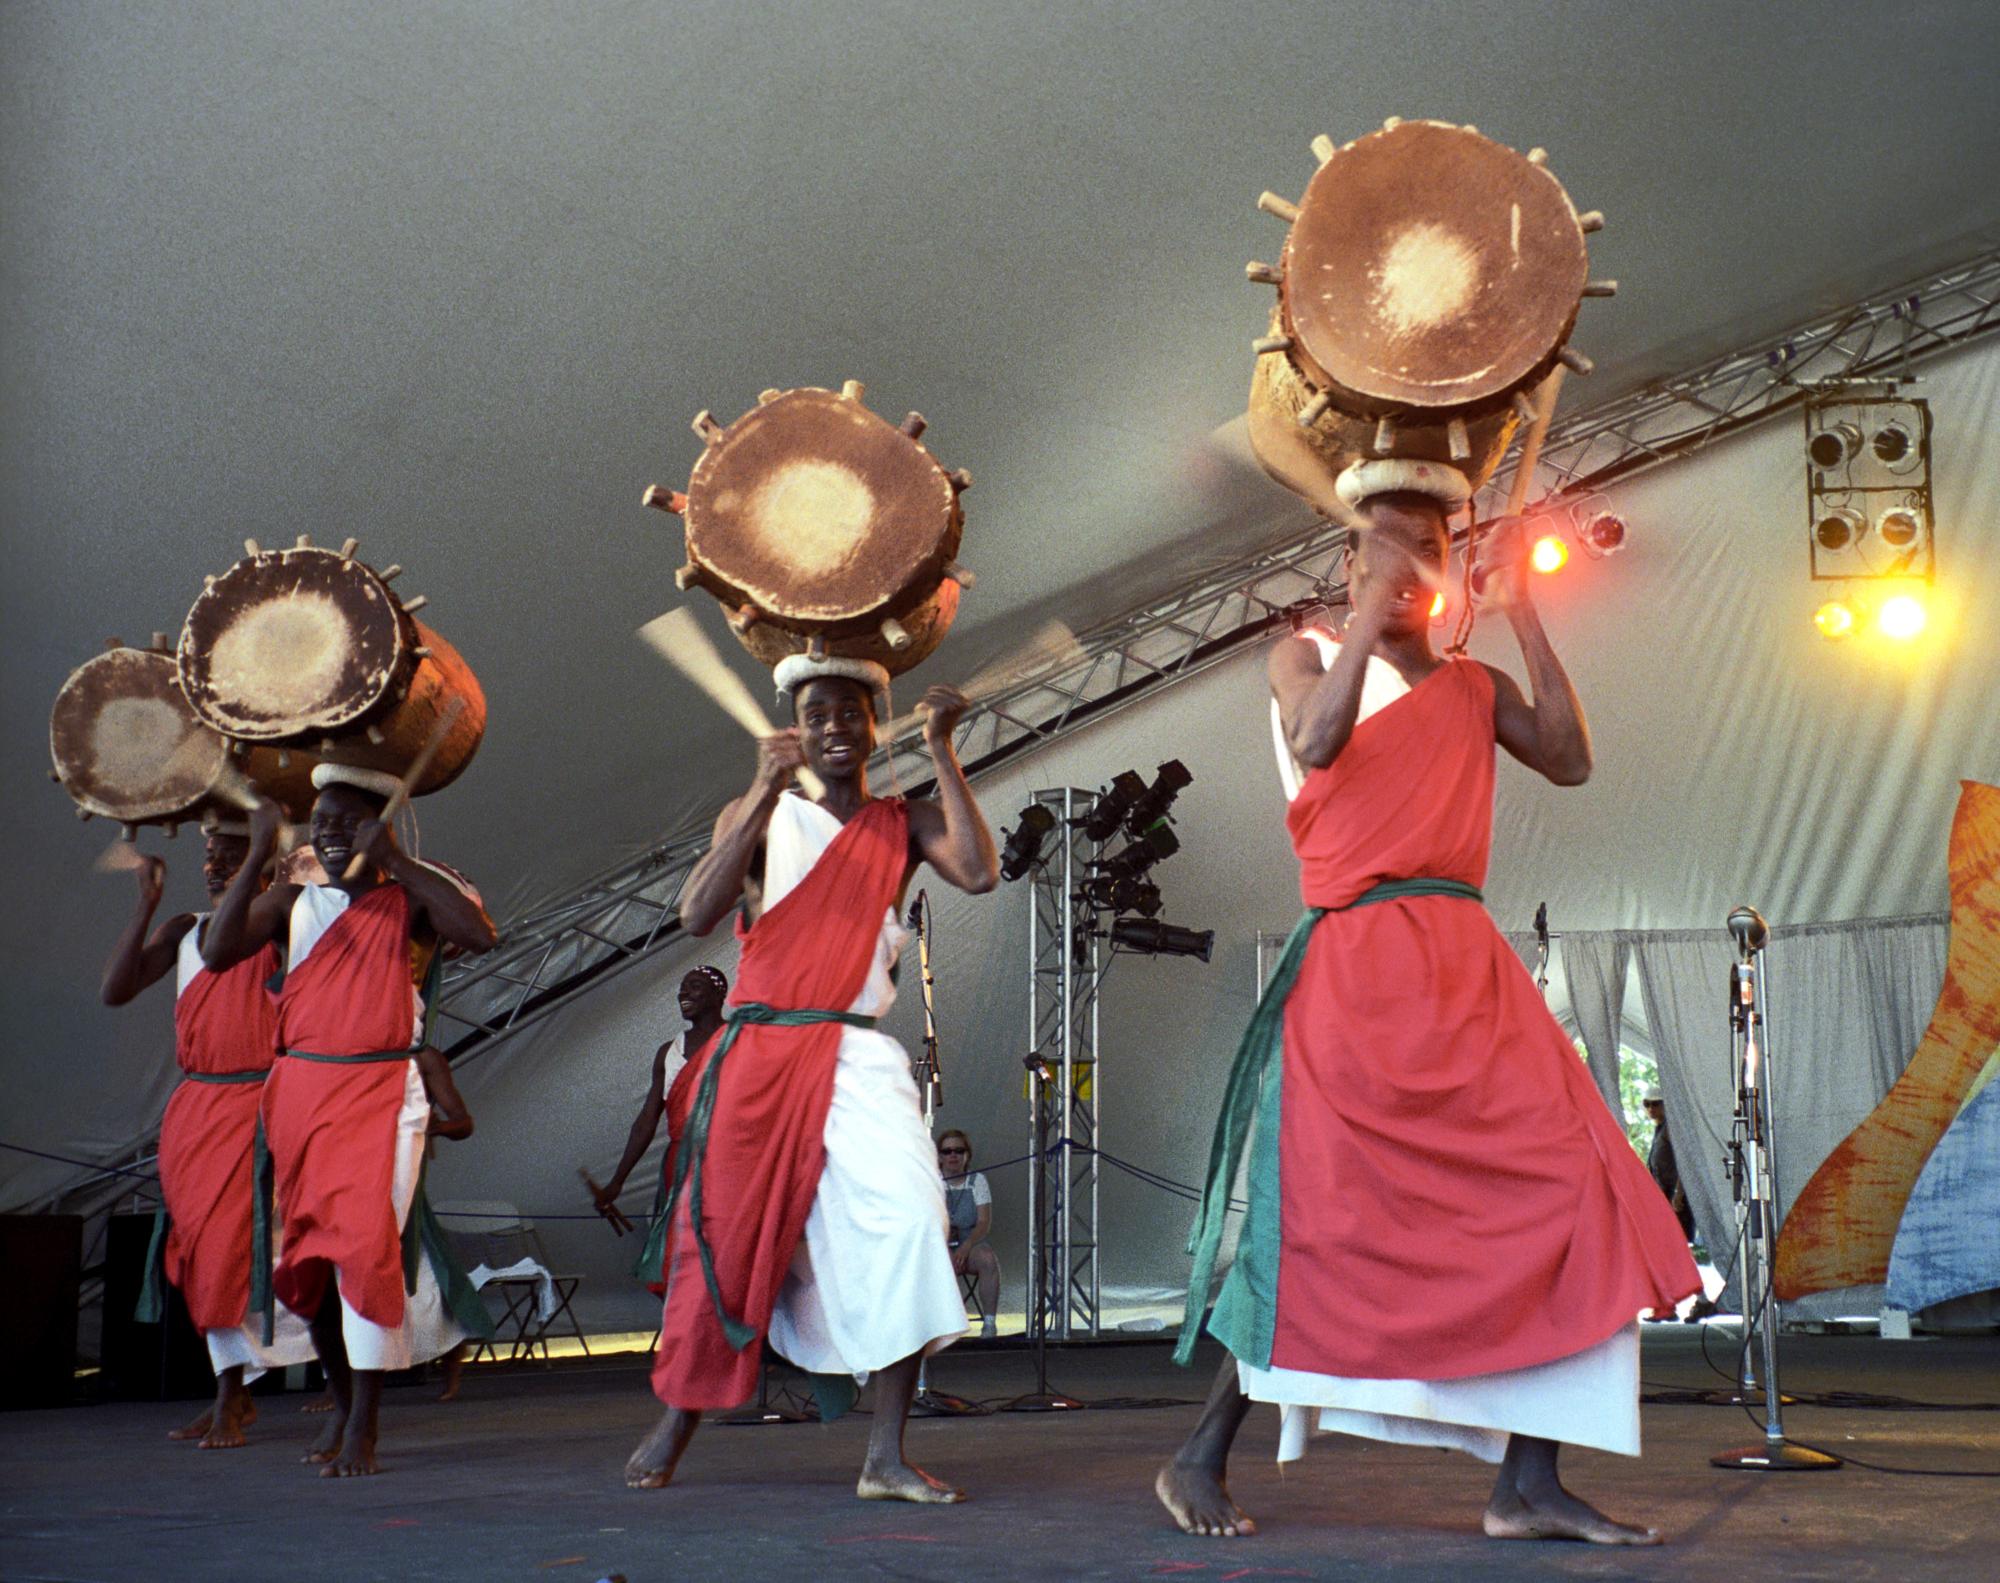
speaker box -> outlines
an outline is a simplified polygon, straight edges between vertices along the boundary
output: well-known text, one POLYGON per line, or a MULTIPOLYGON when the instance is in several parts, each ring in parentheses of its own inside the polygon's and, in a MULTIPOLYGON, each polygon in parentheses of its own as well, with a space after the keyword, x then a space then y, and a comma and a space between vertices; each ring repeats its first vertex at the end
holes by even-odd
POLYGON ((133 1316, 142 1291, 155 1217, 149 1214, 111 1215, 107 1227, 101 1369, 110 1394, 127 1399, 154 1400, 200 1399, 212 1396, 215 1388, 206 1344, 192 1324, 179 1292, 169 1285, 164 1323, 143 1325, 133 1316))
POLYGON ((0 1270, 5 1270, 6 1292, 0 1310, 0 1409, 64 1406, 74 1399, 83 1223, 81 1215, 0 1215, 0 1270))

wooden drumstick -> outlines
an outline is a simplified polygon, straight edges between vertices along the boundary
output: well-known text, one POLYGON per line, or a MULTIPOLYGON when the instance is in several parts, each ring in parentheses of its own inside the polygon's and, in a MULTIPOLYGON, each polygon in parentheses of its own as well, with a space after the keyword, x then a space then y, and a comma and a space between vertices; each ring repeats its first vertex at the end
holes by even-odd
MULTIPOLYGON (((379 817, 381 823, 389 825, 408 803, 415 787, 425 773, 465 707, 463 697, 452 697, 445 706, 426 741, 389 797, 379 817)), ((343 877, 346 882, 360 877, 368 864, 365 856, 357 851, 351 858, 343 877)))
POLYGON ((117 840, 96 859, 93 866, 97 873, 113 873, 134 871, 144 865, 145 858, 137 849, 136 844, 121 837, 117 840))
MULTIPOLYGON (((637 635, 706 694, 719 707, 750 734, 760 739, 778 732, 741 678, 730 670, 691 612, 684 608, 667 612, 642 626, 637 635)), ((803 764, 796 772, 801 787, 816 800, 825 794, 824 782, 803 764)))
POLYGON ((615 1203, 602 1204, 603 1190, 585 1168, 579 1168, 578 1174, 585 1184, 599 1212, 611 1226, 617 1236, 621 1237, 627 1232, 635 1229, 633 1224, 615 1203))
POLYGON ((1521 453, 1511 485, 1507 513, 1511 517, 1518 517, 1523 509, 1543 444, 1550 425, 1565 372, 1564 366, 1559 364, 1550 370, 1538 394, 1536 415, 1523 441, 1521 453))

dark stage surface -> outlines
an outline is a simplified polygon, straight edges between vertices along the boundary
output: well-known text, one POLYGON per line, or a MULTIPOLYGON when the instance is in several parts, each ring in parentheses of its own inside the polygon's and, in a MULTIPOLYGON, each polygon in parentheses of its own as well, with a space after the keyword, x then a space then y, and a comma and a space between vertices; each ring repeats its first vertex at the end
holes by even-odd
MULTIPOLYGON (((0 1416, 0 1575, 9 1580, 594 1579, 616 1572, 635 1583, 672 1579, 1260 1579, 1966 1579, 1991 1576, 2000 1548, 2000 1480, 1895 1476, 1859 1468, 1782 1477, 1712 1471, 1708 1454, 1756 1438, 1739 1410, 1667 1403, 1646 1406, 1643 1459, 1577 1453, 1565 1461, 1574 1486, 1616 1515, 1664 1527, 1670 1544, 1649 1552, 1487 1541, 1477 1531, 1490 1471, 1464 1457, 1321 1436, 1283 1477, 1273 1463, 1276 1411, 1257 1408, 1241 1440, 1234 1491, 1264 1531, 1241 1541, 1194 1540, 1175 1531, 1149 1492, 1153 1471, 1195 1419, 1195 1406, 914 1422, 912 1458, 968 1488, 974 1499, 957 1509, 859 1503, 851 1494, 868 1423, 762 1428, 704 1427, 670 1490, 628 1492, 621 1464, 656 1411, 637 1357, 569 1368, 469 1373, 460 1402, 443 1406, 415 1386, 386 1393, 381 1477, 324 1482, 296 1461, 319 1421, 297 1413, 302 1395, 266 1397, 248 1449, 205 1453, 163 1438, 193 1412, 188 1404, 124 1404, 0 1416)), ((2000 1341, 1963 1339, 1889 1343, 1861 1337, 1788 1339, 1786 1385, 1794 1392, 1871 1392, 1945 1404, 2000 1400, 2000 1341)), ((1786 1426, 1799 1438, 1885 1464, 2000 1469, 2000 1411, 1890 1411, 1798 1406, 1786 1426)), ((1051 1381, 1079 1398, 1197 1396, 1212 1372, 1212 1352, 1190 1373, 1173 1369, 1163 1344, 1056 1353, 1051 1381)), ((1019 1351, 958 1351, 933 1369, 933 1386, 987 1399, 1033 1388, 1032 1359, 1019 1351)), ((1703 1365, 1691 1329, 1647 1327, 1647 1388, 1700 1389, 1719 1382, 1703 1365)))

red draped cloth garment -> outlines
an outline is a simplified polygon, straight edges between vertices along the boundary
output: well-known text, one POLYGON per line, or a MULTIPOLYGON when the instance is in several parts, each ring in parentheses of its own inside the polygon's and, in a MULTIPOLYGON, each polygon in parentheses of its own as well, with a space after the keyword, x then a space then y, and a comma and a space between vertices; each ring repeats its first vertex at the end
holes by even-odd
MULTIPOLYGON (((175 1088, 161 1122, 158 1163, 168 1222, 164 1254, 165 1276, 181 1291, 193 1323, 202 1331, 234 1328, 245 1321, 249 1300, 253 1243, 255 1131, 263 1084, 253 1081, 226 1083, 184 1081, 175 1088)), ((177 996, 175 1008, 177 1063, 184 1072, 210 1077, 266 1073, 272 1067, 278 1021, 270 983, 283 966, 277 946, 268 944, 255 955, 219 973, 201 969, 177 996)))
POLYGON ((1276 1237, 1264 1237, 1276 1268, 1260 1270, 1249 1230, 1212 1326, 1248 1362, 1333 1376, 1442 1380, 1514 1370, 1578 1353, 1699 1288, 1679 1226, 1520 961, 1477 900, 1451 895, 1408 896, 1338 912, 1384 880, 1437 879, 1481 886, 1490 852, 1495 750, 1493 678, 1480 663, 1447 661, 1404 696, 1358 724, 1334 763, 1309 774, 1287 817, 1308 908, 1323 908, 1283 1014, 1276 1237))
MULTIPOLYGON (((703 1224, 724 1306, 761 1337, 767 1329, 780 1286, 804 1230, 818 1185, 842 1027, 837 1022, 798 1026, 744 1025, 723 1060, 704 1156, 703 1224)), ((870 801, 845 826, 802 881, 746 929, 738 922, 741 956, 731 1003, 766 1005, 784 1010, 844 1010, 858 999, 873 960, 885 913, 897 897, 908 863, 907 811, 901 798, 870 801)), ((691 1231, 689 1195, 683 1191, 670 1219, 662 1334, 651 1377, 655 1394, 669 1406, 692 1410, 735 1406, 755 1393, 761 1348, 732 1348, 709 1296, 691 1231)), ((724 1041, 719 1037, 689 1062, 676 1086, 689 1098, 724 1041)))
MULTIPOLYGON (((300 1315, 316 1314, 335 1269, 342 1296, 364 1319, 389 1330, 401 1324, 406 1305, 400 1229, 392 1196, 397 1125, 408 1074, 407 1060, 337 1063, 282 1058, 266 1083, 263 1114, 283 1235, 282 1255, 272 1278, 275 1296, 300 1315)), ((402 886, 384 882, 341 910, 302 962, 290 968, 278 1001, 280 1048, 325 1056, 355 1056, 407 1051, 412 1043, 414 1004, 408 899, 402 886)))

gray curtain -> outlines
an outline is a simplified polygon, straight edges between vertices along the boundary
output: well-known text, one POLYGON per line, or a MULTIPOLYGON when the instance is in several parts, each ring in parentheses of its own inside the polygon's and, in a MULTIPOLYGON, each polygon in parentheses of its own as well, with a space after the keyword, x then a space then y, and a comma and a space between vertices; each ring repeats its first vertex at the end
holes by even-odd
POLYGON ((1561 955, 1570 1007, 1586 1049, 1589 1070, 1608 1107, 1623 1126, 1626 1122, 1620 1091, 1620 1034, 1631 950, 1626 939, 1612 932, 1565 933, 1561 941, 1561 955))
MULTIPOLYGON (((1766 961, 1770 1025, 1768 1039, 1777 1185, 1783 1211, 1832 1149, 1870 1113, 1906 1065, 1930 1017, 1943 979, 1948 930, 1945 914, 1774 929, 1766 961)), ((1655 1043, 1668 1122, 1681 1175, 1701 1235, 1722 1274, 1734 1275, 1734 1208, 1724 1171, 1724 1151, 1734 1107, 1726 997, 1734 946, 1724 929, 1626 933, 1655 1043)), ((1881 1288, 1876 1286, 1810 1296, 1786 1308, 1795 1317, 1874 1312, 1881 1304, 1881 1288)))

